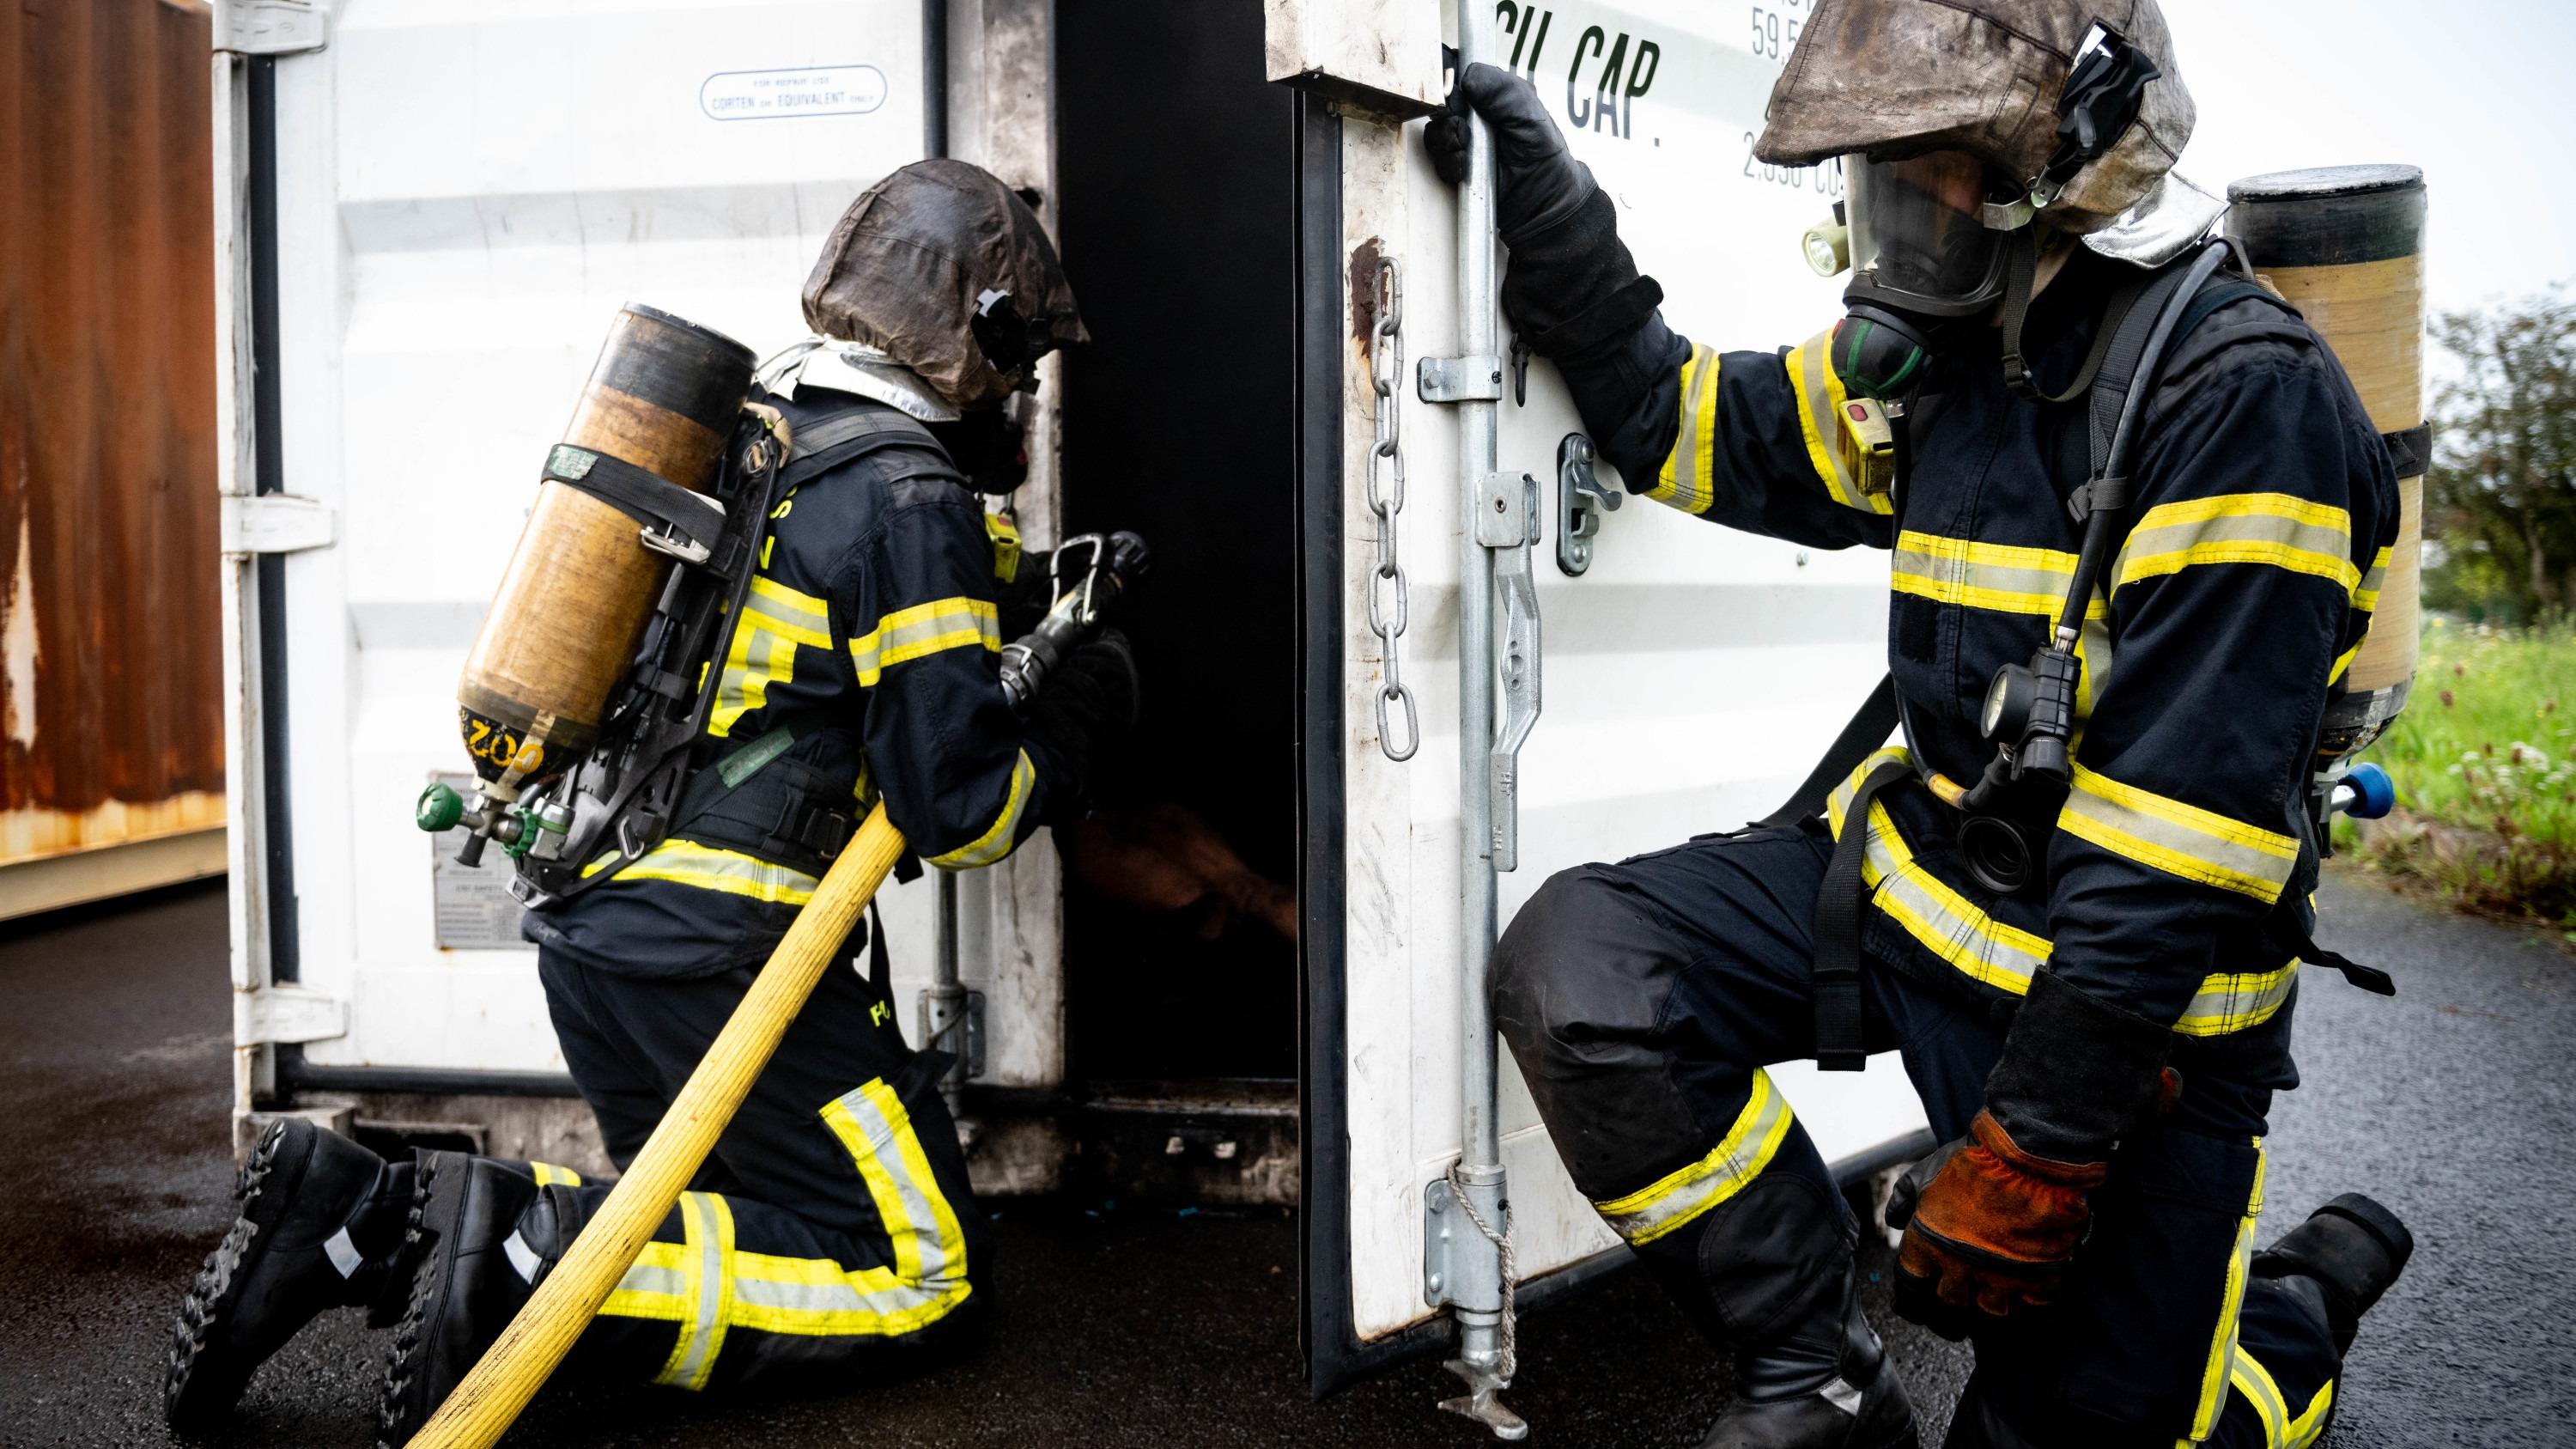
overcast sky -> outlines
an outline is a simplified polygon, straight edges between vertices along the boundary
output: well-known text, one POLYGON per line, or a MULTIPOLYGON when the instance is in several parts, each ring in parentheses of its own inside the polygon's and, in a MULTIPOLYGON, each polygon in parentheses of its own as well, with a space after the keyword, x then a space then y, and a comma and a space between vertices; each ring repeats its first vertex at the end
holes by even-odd
POLYGON ((2434 311, 2458 310, 2576 280, 2576 0, 2160 0, 2176 34, 2177 55, 2200 114, 2181 168, 2211 190, 2248 174, 2313 165, 2399 161, 2422 167, 2429 187, 2429 302, 2434 311))

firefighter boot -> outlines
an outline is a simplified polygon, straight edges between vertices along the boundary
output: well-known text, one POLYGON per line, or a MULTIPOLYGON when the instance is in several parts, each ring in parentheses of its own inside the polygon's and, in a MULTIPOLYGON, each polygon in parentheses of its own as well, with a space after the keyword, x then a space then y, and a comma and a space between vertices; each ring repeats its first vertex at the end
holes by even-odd
POLYGON ((1702 1442, 1701 1449, 1915 1449, 1918 1438, 1909 1400, 1858 1304, 1854 1260, 1858 1224, 1831 1188, 1800 1172, 1767 1171, 1694 1225, 1636 1244, 1637 1255, 1699 1329, 1735 1356, 1736 1395, 1702 1442))
POLYGON ((1702 1442, 1701 1449, 1915 1449, 1919 1441, 1910 1403, 1898 1375, 1862 1312, 1851 1277, 1846 1273, 1840 1292, 1825 1299, 1832 1312, 1811 1315, 1777 1343, 1737 1351, 1737 1394, 1702 1442))
POLYGON ((174 1330, 165 1383, 165 1411, 171 1427, 182 1432, 202 1431, 230 1410, 255 1368, 325 1308, 366 1304, 391 1280, 411 1193, 412 1164, 389 1163, 370 1150, 301 1118, 287 1118, 268 1127, 237 1178, 237 1219, 208 1258, 183 1300, 174 1330))
POLYGON ((396 1449, 407 1443, 463 1378, 532 1292, 534 1282, 560 1254, 548 1232, 531 1220, 548 1216, 528 1212, 544 1196, 530 1177, 504 1164, 462 1153, 440 1152, 423 1156, 407 1240, 417 1261, 406 1307, 395 1329, 378 1409, 378 1443, 396 1449), (536 1228, 547 1240, 544 1253, 532 1247, 523 1227, 536 1228))
POLYGON ((2313 1294, 2340 1354, 2349 1350, 2361 1319, 2401 1274, 2414 1249, 2411 1234, 2393 1212, 2362 1194, 2344 1194, 2330 1201, 2268 1249, 2252 1258, 2251 1271, 2256 1279, 2285 1279, 2293 1290, 2313 1294))

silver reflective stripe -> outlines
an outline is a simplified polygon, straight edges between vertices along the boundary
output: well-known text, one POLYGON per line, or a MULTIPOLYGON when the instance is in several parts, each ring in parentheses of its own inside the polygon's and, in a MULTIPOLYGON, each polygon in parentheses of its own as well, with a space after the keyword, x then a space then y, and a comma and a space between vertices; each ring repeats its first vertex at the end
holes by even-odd
POLYGON ((685 1273, 676 1268, 638 1263, 628 1269, 617 1285, 616 1292, 677 1297, 684 1295, 687 1286, 685 1273))
POLYGON ((2149 792, 2078 765, 2059 820, 2060 829, 2103 849, 2177 877, 2244 894, 2269 903, 2277 900, 2300 860, 2301 847, 2295 839, 2149 792))
POLYGON ((2139 519, 2121 550, 2112 572, 2114 589, 2129 582, 2169 574, 2192 565, 2239 562, 2269 564, 2332 579, 2349 591, 2360 582, 2360 570, 2350 561, 2350 519, 2344 510, 2279 493, 2225 495, 2156 506, 2139 519))
POLYGON ((869 1293, 861 1293, 846 1279, 829 1282, 789 1282, 746 1276, 737 1278, 734 1290, 735 1301, 748 1306, 803 1313, 867 1313, 885 1317, 906 1313, 938 1299, 939 1291, 906 1283, 869 1293))
POLYGON ((695 1387, 703 1384, 722 1320, 725 1274, 723 1237, 703 1194, 692 1192, 683 1195, 689 1245, 697 1260, 693 1268, 697 1289, 696 1315, 687 1349, 665 1381, 695 1387))
MULTIPOLYGON (((1938 957, 1978 981, 2016 995, 2027 993, 2033 975, 2044 966, 2051 950, 2048 940, 1999 922, 1915 860, 1882 803, 1873 803, 1869 820, 1859 827, 1870 830, 1864 853, 1863 880, 1872 887, 1871 903, 1938 957)), ((1829 818, 1838 834, 1846 827, 1849 803, 1860 782, 1884 762, 1912 762, 1909 750, 1891 746, 1872 755, 1835 791, 1829 803, 1829 818)))
POLYGON ((2074 555, 2051 550, 1982 544, 1908 531, 1900 535, 1893 559, 1893 572, 1897 588, 1942 602, 2018 614, 2052 615, 2058 611, 2077 562, 2074 555))
POLYGON ((527 1243, 522 1234, 515 1230, 503 1243, 504 1254, 512 1267, 524 1281, 533 1285, 543 1262, 527 1243))
POLYGON ((1825 477, 1837 502, 1862 511, 1874 511, 1871 501, 1849 470, 1838 443, 1843 422, 1836 413, 1829 359, 1831 333, 1826 333, 1800 349, 1804 386, 1799 389, 1812 433, 1811 458, 1825 477))
POLYGON ((2205 978, 2173 1029, 2180 1034, 2192 1036, 2218 1036, 2260 1024, 2274 1016, 2289 999, 2295 987, 2299 963, 2294 960, 2276 971, 2256 973, 2214 974, 2205 978))
POLYGON ((952 1280, 952 1269, 940 1230, 940 1214, 923 1184, 916 1181, 903 1155, 895 1126, 863 1087, 839 1099, 876 1150, 874 1155, 894 1187, 918 1254, 919 1282, 940 1286, 952 1280))
POLYGON ((344 1279, 352 1278, 366 1262, 363 1256, 356 1248, 347 1228, 344 1224, 323 1245, 323 1249, 330 1262, 344 1279))
POLYGON ((1688 362, 1679 402, 1680 426, 1678 441, 1667 465, 1668 479, 1649 491, 1649 496, 1688 513, 1704 513, 1713 499, 1713 483, 1707 462, 1714 440, 1703 429, 1703 418, 1713 422, 1713 396, 1720 362, 1713 348, 1697 344, 1688 362))

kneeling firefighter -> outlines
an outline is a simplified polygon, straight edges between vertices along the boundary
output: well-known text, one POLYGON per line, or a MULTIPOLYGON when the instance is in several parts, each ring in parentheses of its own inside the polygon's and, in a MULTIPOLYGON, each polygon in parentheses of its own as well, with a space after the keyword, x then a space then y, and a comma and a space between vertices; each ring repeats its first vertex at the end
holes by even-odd
POLYGON ((1462 174, 1469 106, 1492 126, 1508 269, 1502 304, 1527 348, 1554 361, 1626 487, 1695 516, 1813 547, 1893 550, 1889 677, 1796 799, 1758 826, 1551 878, 1501 938, 1492 1009, 1574 1182, 1735 1363, 1737 1395, 1705 1442, 1730 1449, 1917 1444, 1912 1409, 1855 1296, 1856 1221, 1765 1066, 1808 1057, 1840 1070, 1897 1050, 1943 1146, 1899 1190, 1898 1310, 1977 1347, 1950 1445, 2307 1445, 2323 1433, 2345 1348, 2412 1250, 2399 1219, 2362 1195, 2337 1198, 2264 1253, 2253 1253, 2271 1095, 2292 1086, 2291 1003, 2303 959, 2383 990, 2387 978, 2314 947, 2309 896, 2349 734, 2332 728, 2399 534, 2398 439, 2383 439, 2318 333, 2206 235, 2221 208, 2169 172, 2194 119, 2154 0, 1822 0, 1775 87, 1757 154, 1773 164, 1838 163, 1848 184, 1849 315, 1803 347, 1723 354, 1674 332, 1616 232, 1614 209, 1521 78, 1473 65, 1427 139, 1445 175, 1462 174))
MULTIPOLYGON (((635 1157, 834 857, 874 801, 929 864, 955 870, 999 862, 1040 826, 1077 813, 1097 750, 1135 723, 1139 682, 1121 638, 1074 639, 1054 611, 1026 649, 1002 639, 1036 625, 1047 568, 976 495, 1014 489, 1025 469, 1017 422, 1040 356, 1086 337, 1054 249, 1030 207, 988 172, 933 160, 901 169, 850 205, 804 289, 815 336, 754 382, 750 355, 728 339, 641 306, 622 314, 548 480, 461 691, 465 734, 485 780, 465 823, 510 849, 561 1051, 621 1170, 635 1157), (625 679, 614 696, 567 663, 606 656, 625 679), (610 598, 636 602, 631 619, 597 613, 610 598), (537 597, 575 611, 571 622, 530 608, 537 597)), ((938 1084, 946 1054, 907 1048, 887 993, 881 932, 863 969, 846 948, 790 1027, 701 1172, 588 1327, 574 1357, 591 1369, 695 1389, 771 1382, 950 1340, 985 1297, 984 1224, 938 1084)), ((258 1364, 325 1307, 365 1304, 396 1332, 378 1414, 381 1442, 400 1446, 428 1419, 570 1245, 610 1188, 561 1167, 435 1151, 398 1162, 291 1120, 260 1140, 243 1173, 239 1217, 183 1303, 166 1389, 173 1424, 203 1428, 227 1411, 258 1364)), ((1142 543, 1124 534, 1087 550, 1092 587, 1141 572, 1142 543)))

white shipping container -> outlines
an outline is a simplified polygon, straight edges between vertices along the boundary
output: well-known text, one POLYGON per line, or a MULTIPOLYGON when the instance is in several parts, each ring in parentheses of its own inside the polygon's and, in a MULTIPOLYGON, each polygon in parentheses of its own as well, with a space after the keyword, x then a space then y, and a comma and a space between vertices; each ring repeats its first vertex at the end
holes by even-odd
MULTIPOLYGON (((465 772, 452 688, 551 446, 615 309, 640 300, 773 350, 804 334, 796 294, 833 221, 859 189, 938 144, 1038 193, 1099 341, 1048 369, 1034 475, 1013 508, 1034 546, 1093 525, 1146 531, 1167 565, 1137 606, 1165 784, 1300 893, 1297 945, 1133 944, 1129 919, 1068 896, 1046 841, 960 883, 962 975, 985 999, 976 1173, 994 1191, 1062 1186, 1072 1142, 1169 1124, 1192 1191, 1301 1204, 1309 1371, 1320 1388, 1447 1334, 1425 1281, 1425 1195, 1462 1148, 1461 901, 1476 863, 1462 838, 1459 630, 1464 559, 1459 408, 1418 397, 1412 363, 1459 353, 1458 197, 1431 173, 1414 116, 1445 90, 1438 56, 1457 19, 1439 0, 1172 0, 1062 8, 1037 0, 324 0, 219 9, 216 86, 225 485, 254 527, 226 573, 239 1109, 451 1128, 496 1151, 577 1151, 581 1124, 498 870, 467 873, 410 821, 423 785, 465 772), (1369 290, 1382 257, 1403 276, 1400 552, 1411 596, 1400 661, 1419 701, 1420 751, 1402 764, 1380 752, 1369 465, 1378 430, 1369 290)), ((1587 573, 1558 569, 1559 445, 1582 426, 1549 366, 1501 404, 1500 468, 1537 477, 1544 712, 1520 757, 1519 865, 1500 879, 1503 921, 1555 869, 1655 848, 1764 814, 1804 773, 1881 668, 1885 563, 1723 532, 1636 498, 1604 518, 1587 573)), ((1497 4, 1503 55, 1538 81, 1681 330, 1731 347, 1789 344, 1831 322, 1839 293, 1799 260, 1798 235, 1837 199, 1835 173, 1764 168, 1748 149, 1805 0, 1745 12, 1669 0, 1497 4)), ((1566 1178, 1505 1055, 1497 1118, 1523 1278, 1570 1284, 1622 1252, 1566 1178)), ((1829 1161, 1883 1166, 1919 1141, 1921 1114, 1892 1060, 1856 1077, 1776 1072, 1829 1161)), ((925 881, 883 896, 901 1002, 928 984, 933 891, 925 881)))

